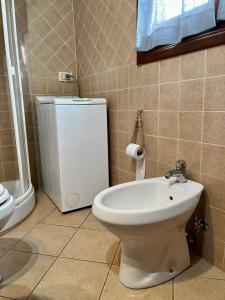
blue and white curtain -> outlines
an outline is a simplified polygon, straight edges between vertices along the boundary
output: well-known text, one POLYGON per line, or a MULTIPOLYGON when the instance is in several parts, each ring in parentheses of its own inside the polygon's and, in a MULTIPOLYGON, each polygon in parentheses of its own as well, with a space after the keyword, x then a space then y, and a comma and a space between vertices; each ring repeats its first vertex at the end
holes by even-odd
MULTIPOLYGON (((177 44, 185 37, 199 33, 216 26, 214 0, 138 0, 137 36, 136 37, 136 47, 138 51, 147 51, 155 47, 160 45, 177 44)), ((217 19, 219 20, 225 20, 225 0, 220 0, 217 19)))

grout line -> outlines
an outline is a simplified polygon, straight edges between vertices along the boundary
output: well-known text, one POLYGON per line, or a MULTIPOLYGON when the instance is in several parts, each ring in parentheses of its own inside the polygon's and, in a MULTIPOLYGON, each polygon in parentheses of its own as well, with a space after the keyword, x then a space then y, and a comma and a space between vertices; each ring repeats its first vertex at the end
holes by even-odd
POLYGON ((98 299, 99 300, 100 300, 103 293, 104 289, 106 285, 107 280, 108 278, 113 265, 113 263, 115 259, 117 252, 120 246, 121 242, 119 242, 116 250, 111 263, 107 274, 105 280, 105 282, 104 283, 98 299))
MULTIPOLYGON (((210 79, 225 77, 225 74, 221 74, 223 75, 216 75, 212 76, 200 77, 184 79, 180 80, 181 83, 185 82, 201 80, 210 79)), ((109 69, 105 69, 107 70, 102 71, 98 73, 92 73, 85 75, 84 75, 80 78, 86 78, 99 75, 99 74, 104 73, 109 71, 109 69)), ((117 69, 134 65, 136 66, 136 64, 132 63, 128 63, 130 64, 125 64, 121 66, 117 66, 110 68, 111 71, 112 70, 117 69)), ((161 85, 164 85, 176 83, 179 83, 179 80, 174 80, 176 81, 170 81, 162 82, 158 83, 161 85)), ((154 84, 144 85, 147 86, 155 85, 157 83, 152 83, 154 84)))
POLYGON ((172 281, 172 300, 176 299, 175 298, 175 292, 174 288, 175 282, 175 278, 173 278, 172 281))
POLYGON ((179 145, 180 129, 180 108, 181 88, 181 84, 180 80, 181 76, 181 55, 179 58, 179 79, 178 88, 179 86, 178 91, 178 104, 177 109, 178 113, 177 118, 177 160, 180 159, 179 156, 179 145))
POLYGON ((204 64, 205 62, 204 67, 204 73, 203 90, 203 94, 202 111, 203 109, 202 117, 201 128, 202 126, 201 131, 202 129, 201 133, 201 137, 200 141, 201 143, 200 148, 201 146, 200 153, 200 180, 202 180, 202 167, 203 151, 203 143, 204 127, 204 116, 205 100, 205 91, 206 85, 205 81, 206 71, 206 57, 207 53, 205 49, 204 57, 205 59, 204 64))
MULTIPOLYGON (((55 256, 55 258, 52 263, 49 267, 47 271, 46 271, 38 282, 32 290, 26 299, 28 299, 28 298, 33 292, 38 285, 42 280, 44 277, 48 272, 54 264, 56 261, 60 256, 63 251, 70 242, 75 235, 78 231, 78 228, 74 228, 75 230, 74 234, 71 237, 62 249, 57 256, 55 256)), ((85 218, 83 222, 84 222, 90 213, 89 213, 86 218, 85 218)), ((54 257, 54 255, 48 255, 53 257, 54 257)), ((38 253, 36 254, 40 255, 42 254, 38 253)), ((33 253, 32 251, 31 253, 33 253)))
POLYGON ((158 161, 157 168, 157 173, 159 176, 160 172, 160 161, 159 156, 160 140, 160 113, 161 97, 161 89, 160 85, 161 77, 161 64, 159 61, 158 66, 159 66, 158 73, 158 77, 159 81, 158 86, 158 111, 157 109, 158 120, 157 127, 158 125, 157 133, 158 131, 157 150, 157 157, 158 161))
POLYGON ((27 297, 26 296, 26 300, 27 300, 39 284, 43 279, 48 272, 54 264, 56 260, 56 259, 55 257, 50 265, 41 277, 40 279, 36 284, 32 290, 31 288, 31 290, 27 297))
MULTIPOLYGON (((76 67, 75 74, 78 81, 78 69, 77 56, 77 52, 76 37, 76 33, 75 18, 75 14, 74 1, 72 1, 72 5, 73 17, 73 30, 74 32, 73 37, 74 47, 75 55, 74 53, 75 59, 75 69, 76 67)), ((77 87, 77 93, 77 95, 79 91, 78 89, 82 88, 81 87, 77 87)), ((80 82, 77 83, 80 84, 80 82)))

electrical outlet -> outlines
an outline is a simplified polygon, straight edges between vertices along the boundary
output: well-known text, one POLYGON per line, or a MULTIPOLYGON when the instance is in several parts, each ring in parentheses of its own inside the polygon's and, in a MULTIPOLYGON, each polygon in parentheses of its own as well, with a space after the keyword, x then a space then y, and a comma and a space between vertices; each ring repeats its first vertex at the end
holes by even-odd
POLYGON ((66 75, 70 75, 73 76, 73 73, 71 72, 59 72, 58 75, 58 80, 61 82, 74 82, 74 78, 72 77, 66 77, 66 75))

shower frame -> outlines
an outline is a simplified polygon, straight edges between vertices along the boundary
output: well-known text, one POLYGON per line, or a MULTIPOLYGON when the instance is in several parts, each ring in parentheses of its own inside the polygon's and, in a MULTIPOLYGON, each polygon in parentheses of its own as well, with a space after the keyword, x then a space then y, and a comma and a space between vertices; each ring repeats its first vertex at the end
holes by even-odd
MULTIPOLYGON (((17 160, 18 158, 20 194, 15 197, 16 205, 15 212, 9 221, 3 229, 3 231, 15 225, 27 216, 34 208, 35 202, 34 190, 31 181, 30 169, 27 138, 24 107, 22 84, 22 79, 21 75, 19 54, 16 23, 15 6, 14 0, 1 0, 2 18, 4 37, 5 49, 7 66, 9 87, 12 111, 16 144, 17 160)), ((14 187, 14 190, 18 190, 18 187, 14 187)), ((14 184, 18 185, 18 181, 14 184)))

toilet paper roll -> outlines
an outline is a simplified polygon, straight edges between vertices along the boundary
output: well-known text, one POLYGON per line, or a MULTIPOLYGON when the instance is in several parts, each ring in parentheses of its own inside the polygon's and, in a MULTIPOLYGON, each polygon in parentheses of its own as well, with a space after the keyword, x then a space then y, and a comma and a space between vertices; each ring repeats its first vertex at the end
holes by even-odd
POLYGON ((140 145, 131 143, 131 144, 128 145, 126 149, 126 154, 131 157, 135 159, 136 159, 136 180, 139 180, 144 179, 145 175, 145 155, 144 151, 140 154, 138 153, 141 148, 140 145))
POLYGON ((131 157, 137 160, 140 160, 144 158, 144 153, 143 151, 140 155, 138 152, 139 152, 141 148, 140 145, 132 143, 128 145, 126 149, 126 154, 131 157))

